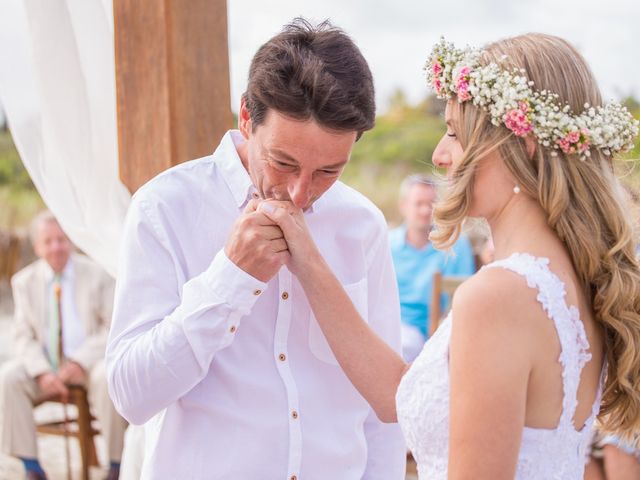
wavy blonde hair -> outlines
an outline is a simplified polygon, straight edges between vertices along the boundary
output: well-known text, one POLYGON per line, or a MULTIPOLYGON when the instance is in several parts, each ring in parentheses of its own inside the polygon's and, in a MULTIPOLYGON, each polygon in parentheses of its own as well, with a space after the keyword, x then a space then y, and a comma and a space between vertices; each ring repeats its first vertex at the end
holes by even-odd
MULTIPOLYGON (((577 156, 558 152, 558 157, 552 157, 548 149, 537 147, 532 158, 527 152, 525 141, 503 126, 494 127, 485 111, 467 102, 460 104, 454 99, 451 106, 458 108, 457 135, 464 149, 463 158, 453 174, 451 186, 434 211, 434 219, 437 229, 432 235, 433 242, 439 247, 450 247, 460 235, 462 224, 467 216, 478 162, 491 152, 498 151, 508 169, 523 192, 537 200, 546 213, 548 223, 566 246, 583 287, 589 296, 595 317, 603 328, 608 368, 599 419, 604 429, 628 438, 640 428, 640 273, 636 259, 632 225, 623 208, 622 190, 614 174, 611 158, 594 149, 591 157, 582 162, 577 156)), ((485 48, 482 62, 497 62, 505 55, 513 66, 524 69, 537 88, 556 92, 576 114, 582 112, 584 104, 601 105, 602 99, 594 78, 583 57, 567 42, 557 37, 541 34, 528 34, 495 42, 485 48)))

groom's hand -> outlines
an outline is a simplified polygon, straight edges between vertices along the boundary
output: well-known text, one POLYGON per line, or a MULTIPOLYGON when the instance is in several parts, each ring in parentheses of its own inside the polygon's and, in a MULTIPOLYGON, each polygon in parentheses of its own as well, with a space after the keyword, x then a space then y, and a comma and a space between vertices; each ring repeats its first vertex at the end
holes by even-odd
POLYGON ((272 278, 289 259, 289 254, 282 230, 262 212, 256 211, 259 201, 251 200, 242 215, 236 222, 233 227, 225 247, 225 252, 228 258, 240 268, 260 281, 266 282, 272 278))
POLYGON ((290 271, 300 278, 307 271, 310 266, 324 261, 324 260, 313 239, 307 226, 302 210, 289 201, 273 200, 264 200, 258 207, 258 211, 264 214, 280 228, 284 235, 288 250, 289 258, 287 265, 290 271))

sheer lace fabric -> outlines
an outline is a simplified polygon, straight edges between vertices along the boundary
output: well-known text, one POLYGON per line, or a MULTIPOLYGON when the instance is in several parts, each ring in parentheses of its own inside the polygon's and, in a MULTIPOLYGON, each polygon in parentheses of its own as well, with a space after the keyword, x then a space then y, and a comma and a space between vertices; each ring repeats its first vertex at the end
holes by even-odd
MULTIPOLYGON (((517 465, 516 480, 539 479, 582 479, 592 426, 599 407, 602 388, 602 381, 590 416, 583 427, 578 431, 574 428, 573 419, 577 406, 577 394, 582 368, 591 358, 586 334, 577 309, 566 304, 564 283, 548 269, 549 259, 537 258, 527 254, 515 254, 508 258, 494 262, 483 268, 505 268, 526 278, 528 286, 538 291, 537 299, 555 325, 561 347, 560 361, 562 368, 564 399, 560 421, 555 429, 524 428, 517 465)), ((401 382, 396 397, 398 418, 407 442, 417 462, 420 479, 438 480, 447 478, 449 423, 449 345, 451 332, 452 318, 451 313, 428 342, 401 382)))

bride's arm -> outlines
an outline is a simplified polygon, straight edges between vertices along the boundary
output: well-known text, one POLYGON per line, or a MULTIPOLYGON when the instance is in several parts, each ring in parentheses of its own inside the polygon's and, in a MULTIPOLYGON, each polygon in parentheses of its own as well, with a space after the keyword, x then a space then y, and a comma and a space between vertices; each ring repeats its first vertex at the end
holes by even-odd
POLYGON ((450 347, 450 397, 449 480, 459 480, 471 478, 493 480, 514 479, 525 418, 528 382, 531 369, 531 346, 535 337, 535 323, 539 328, 539 319, 532 323, 529 312, 537 309, 534 291, 526 286, 523 279, 501 269, 488 269, 477 274, 458 289, 453 300, 453 317, 450 347), (522 282, 522 288, 513 288, 517 282, 522 282))
POLYGON ((283 231, 291 254, 290 269, 297 277, 303 288, 316 318, 339 364, 354 386, 373 408, 380 420, 387 422, 396 422, 395 396, 400 380, 408 367, 399 355, 380 338, 376 334, 360 316, 344 289, 325 261, 308 233, 304 219, 300 213, 290 209, 287 205, 275 207, 276 203, 263 204, 261 209, 277 223, 283 231))

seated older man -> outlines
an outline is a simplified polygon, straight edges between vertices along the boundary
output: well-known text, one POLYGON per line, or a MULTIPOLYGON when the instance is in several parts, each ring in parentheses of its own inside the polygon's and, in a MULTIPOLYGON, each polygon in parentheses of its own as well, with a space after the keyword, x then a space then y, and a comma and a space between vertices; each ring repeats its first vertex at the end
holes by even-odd
POLYGON ((73 246, 54 217, 48 212, 43 212, 34 221, 32 227, 32 240, 35 252, 39 259, 13 276, 12 285, 15 307, 14 347, 16 356, 0 368, 0 449, 5 453, 20 458, 25 466, 27 480, 47 479, 37 459, 36 427, 32 411, 33 406, 45 400, 67 396, 69 384, 80 384, 86 386, 91 407, 99 421, 107 442, 111 462, 108 479, 113 480, 118 478, 123 438, 126 423, 116 412, 108 395, 104 363, 103 359, 112 311, 113 293, 113 280, 97 265, 85 256, 73 253, 73 246))

